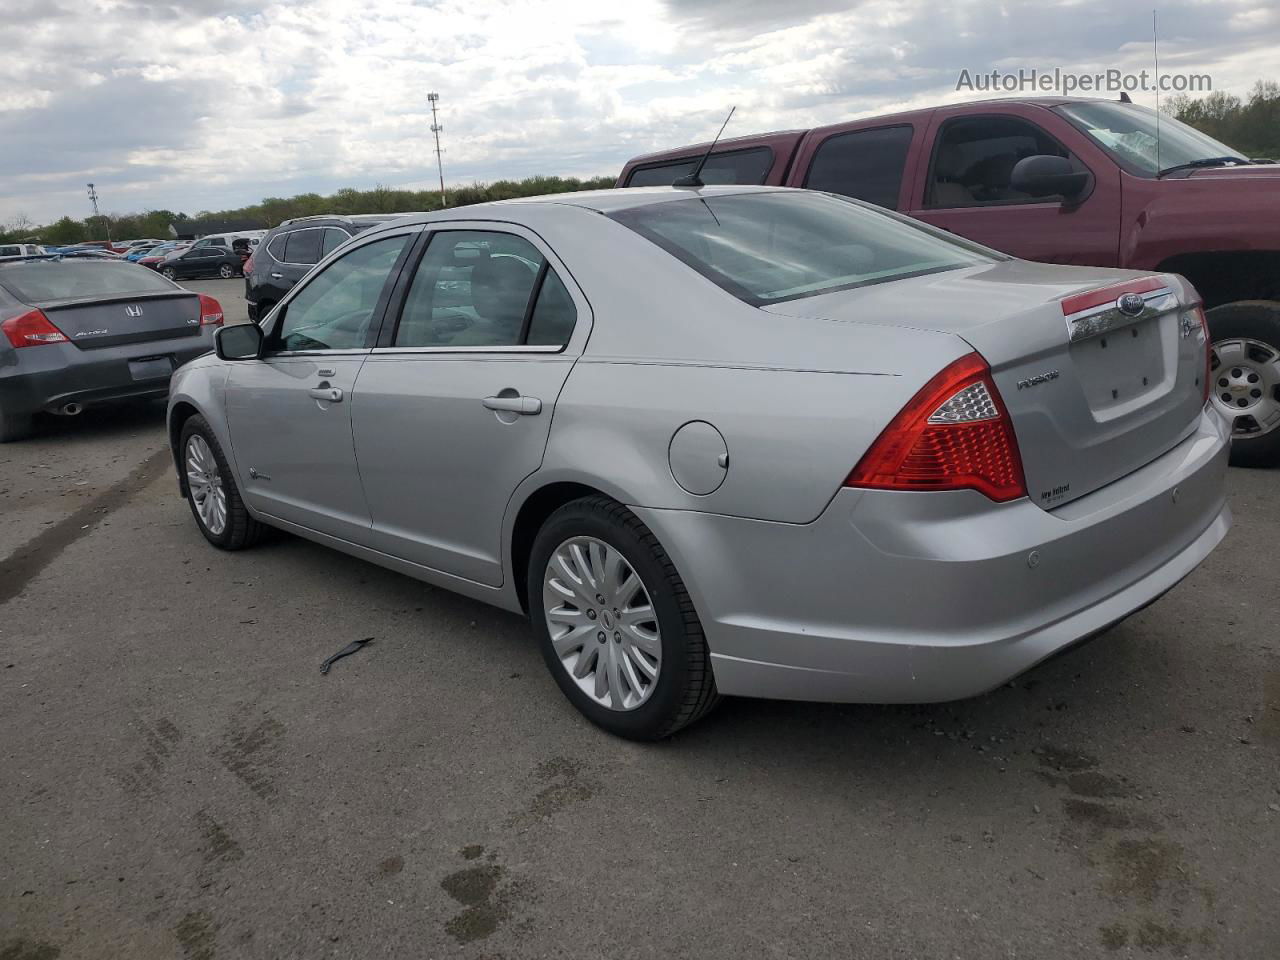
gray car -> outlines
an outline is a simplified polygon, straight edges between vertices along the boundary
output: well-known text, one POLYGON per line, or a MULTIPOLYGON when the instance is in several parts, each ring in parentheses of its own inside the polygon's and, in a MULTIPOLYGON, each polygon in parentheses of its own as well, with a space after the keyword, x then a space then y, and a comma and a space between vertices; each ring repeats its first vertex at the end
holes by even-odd
POLYGON ((706 713, 721 694, 833 701, 924 702, 978 695, 1150 603, 1198 566, 1231 524, 1223 489, 1230 430, 1206 402, 1206 333, 1196 294, 1180 277, 1022 262, 862 203, 806 191, 742 187, 604 191, 480 205, 399 220, 361 234, 327 257, 258 324, 220 330, 216 354, 190 363, 175 375, 168 419, 181 488, 206 539, 228 550, 250 545, 268 524, 529 617, 554 679, 577 708, 598 725, 628 738, 662 738, 706 713))
POLYGON ((34 430, 36 413, 75 415, 89 405, 129 398, 164 397, 174 368, 213 349, 213 329, 223 322, 222 308, 214 298, 186 290, 143 267, 118 260, 53 256, 0 261, 0 443, 22 438, 34 430))

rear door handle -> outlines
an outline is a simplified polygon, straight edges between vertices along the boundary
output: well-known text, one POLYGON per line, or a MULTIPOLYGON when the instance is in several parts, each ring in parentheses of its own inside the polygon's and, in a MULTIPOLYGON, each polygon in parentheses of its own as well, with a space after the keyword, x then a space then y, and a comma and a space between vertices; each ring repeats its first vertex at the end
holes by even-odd
POLYGON ((542 408, 541 400, 533 397, 515 396, 508 397, 500 396, 485 397, 482 402, 487 409, 498 411, 512 412, 523 415, 536 415, 540 413, 542 408))
POLYGON ((283 274, 276 272, 272 272, 268 275, 273 279, 283 279, 283 274))
POLYGON ((320 387, 316 387, 308 390, 309 396, 317 400, 325 401, 333 403, 341 402, 343 399, 343 392, 340 388, 320 387))

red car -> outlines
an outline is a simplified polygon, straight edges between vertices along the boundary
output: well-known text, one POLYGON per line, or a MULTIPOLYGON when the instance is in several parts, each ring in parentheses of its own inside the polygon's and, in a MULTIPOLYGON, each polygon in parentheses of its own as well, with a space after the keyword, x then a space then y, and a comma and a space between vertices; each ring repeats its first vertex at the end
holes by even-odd
MULTIPOLYGON (((1205 302, 1213 341, 1212 401, 1233 426, 1232 463, 1256 466, 1280 464, 1280 165, 1254 160, 1171 118, 1128 102, 1058 98, 976 101, 820 127, 744 137, 718 143, 701 172, 702 181, 805 187, 869 201, 1024 259, 1178 273, 1192 282, 1205 302)), ((623 169, 618 186, 667 186, 692 172, 707 143, 635 158, 623 169)))
POLYGON ((136 262, 153 270, 157 270, 161 262, 176 252, 186 249, 191 246, 191 241, 176 241, 165 243, 149 251, 147 256, 141 258, 136 262))

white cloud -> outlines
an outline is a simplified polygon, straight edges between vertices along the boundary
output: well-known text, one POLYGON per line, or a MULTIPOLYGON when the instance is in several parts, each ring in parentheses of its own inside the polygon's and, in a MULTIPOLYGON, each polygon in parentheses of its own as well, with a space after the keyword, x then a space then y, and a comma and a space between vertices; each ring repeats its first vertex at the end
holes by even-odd
MULTIPOLYGON (((648 0, 606 5, 594 0, 439 0, 276 0, 7 0, 0 42, 0 221, 21 212, 38 220, 86 213, 83 183, 95 180, 108 210, 221 208, 252 202, 265 196, 375 184, 426 186, 436 178, 426 92, 440 92, 447 181, 455 182, 534 174, 612 174, 634 154, 707 137, 732 102, 739 106, 730 134, 838 121, 842 118, 951 100, 958 71, 1022 66, 1139 69, 1149 63, 1150 5, 1083 0, 1048 7, 1025 0, 960 0, 942 9, 923 0, 791 0, 648 0)), ((1274 78, 1280 13, 1268 0, 1176 1, 1162 7, 1162 62, 1167 69, 1212 73, 1218 87, 1242 94, 1257 77, 1274 78)))

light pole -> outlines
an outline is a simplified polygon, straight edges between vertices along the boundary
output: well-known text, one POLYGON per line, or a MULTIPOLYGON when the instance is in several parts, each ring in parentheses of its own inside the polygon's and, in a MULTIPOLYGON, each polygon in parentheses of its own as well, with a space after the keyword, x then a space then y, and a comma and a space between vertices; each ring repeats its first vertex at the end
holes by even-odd
POLYGON ((435 149, 439 174, 440 188, 442 207, 447 207, 447 198, 443 179, 442 154, 440 143, 440 134, 443 128, 437 121, 437 105, 440 95, 436 92, 430 92, 427 96, 432 112, 432 124, 430 128, 435 138, 435 149))
POLYGON ((95 220, 100 218, 103 219, 106 237, 109 244, 111 241, 109 223, 106 219, 100 217, 98 202, 98 195, 93 183, 87 183, 88 195, 91 201, 94 213, 93 213, 95 220))

